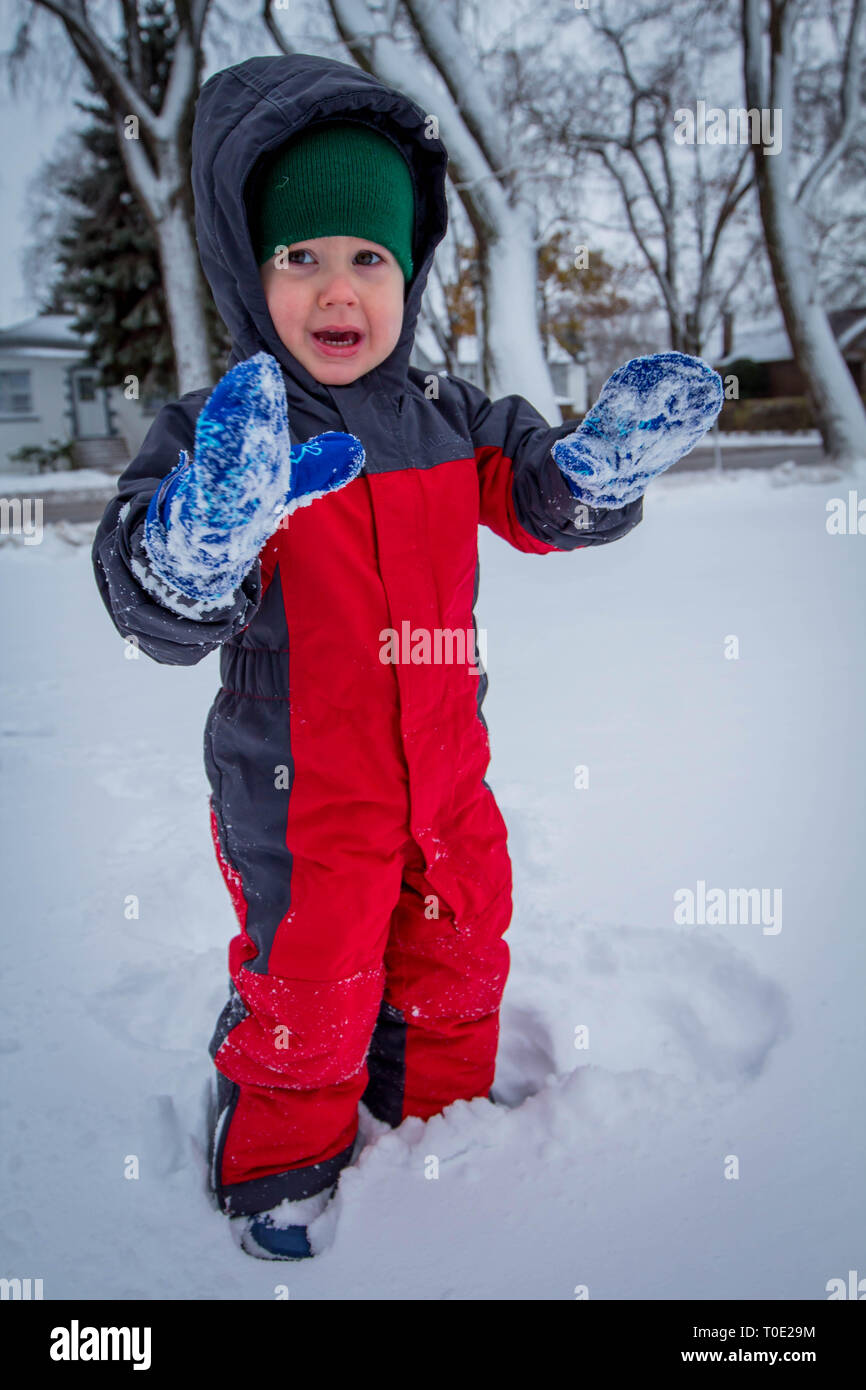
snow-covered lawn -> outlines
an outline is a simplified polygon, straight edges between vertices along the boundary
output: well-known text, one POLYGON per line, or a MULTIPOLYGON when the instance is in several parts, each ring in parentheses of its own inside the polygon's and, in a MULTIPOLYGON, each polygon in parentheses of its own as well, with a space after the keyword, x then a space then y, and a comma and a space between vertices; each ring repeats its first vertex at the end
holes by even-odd
POLYGON ((236 924, 211 850, 201 749, 204 718, 218 683, 217 654, 188 670, 129 659, 99 600, 89 561, 90 527, 47 530, 41 545, 2 545, 4 671, 0 711, 6 940, 0 1033, 4 1190, 1 1275, 43 1278, 45 1298, 262 1299, 286 1282, 294 1299, 572 1299, 583 1284, 592 1299, 824 1299, 827 1280, 866 1268, 864 1233, 864 891, 866 536, 828 536, 824 503, 849 487, 818 474, 789 485, 782 475, 675 475, 651 485, 642 525, 620 543, 570 555, 524 557, 483 531, 478 623, 486 629, 493 786, 508 823, 517 885, 496 1087, 506 1105, 477 1100, 390 1132, 363 1115, 368 1142, 315 1231, 323 1253, 296 1266, 255 1261, 235 1247, 227 1222, 206 1200, 202 1144, 209 1036, 227 993, 226 946, 236 924), (780 888, 782 924, 678 925, 675 892, 780 888), (439 1157, 439 1179, 425 1178, 426 1156, 439 1157), (589 1048, 574 1047, 579 1027, 588 1029, 589 1048), (141 1176, 123 1176, 134 1154, 141 1176))
POLYGON ((117 481, 117 474, 112 474, 98 469, 82 468, 38 473, 0 473, 0 494, 8 497, 21 494, 34 497, 41 496, 49 492, 106 491, 108 496, 112 495, 117 481))
MULTIPOLYGON (((720 431, 718 437, 723 448, 731 447, 754 448, 758 446, 770 446, 777 447, 789 444, 809 444, 820 445, 821 437, 817 430, 803 430, 795 432, 767 431, 720 431)), ((712 443, 713 435, 703 444, 707 447, 712 443)))

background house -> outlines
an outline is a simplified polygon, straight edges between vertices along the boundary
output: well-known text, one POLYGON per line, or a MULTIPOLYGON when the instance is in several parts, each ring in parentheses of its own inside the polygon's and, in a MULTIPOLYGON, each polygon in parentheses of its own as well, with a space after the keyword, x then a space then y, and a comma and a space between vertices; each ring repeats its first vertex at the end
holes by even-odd
MULTIPOLYGON (((554 341, 549 341, 547 352, 547 358, 557 402, 565 419, 584 414, 587 408, 587 372, 586 365, 573 359, 554 341)), ((421 371, 438 373, 446 371, 445 360, 434 333, 427 323, 419 323, 416 331, 414 349, 409 361, 421 371)), ((482 387, 477 338, 473 335, 465 335, 458 340, 457 351, 458 364, 453 373, 478 386, 482 387)))
MULTIPOLYGON (((736 363, 753 362, 759 370, 746 376, 741 384, 741 394, 757 398, 802 397, 806 395, 806 382, 794 359, 790 342, 784 323, 776 319, 735 332, 732 318, 728 316, 725 326, 723 355, 715 365, 720 372, 736 363)), ((866 305, 829 311, 828 318, 849 370, 861 394, 866 394, 866 305)))
MULTIPOLYGON (((0 473, 36 472, 36 464, 26 465, 9 457, 22 446, 48 447, 52 442, 72 442, 75 465, 119 473, 140 448, 145 435, 162 402, 156 398, 127 399, 122 388, 101 388, 96 369, 86 364, 87 341, 72 330, 72 316, 44 314, 0 330, 0 473)), ((550 367, 558 402, 565 418, 586 412, 586 368, 552 344, 550 367)), ((411 361, 421 370, 436 373, 445 370, 444 360, 432 331, 420 324, 411 361)), ((466 337, 459 340, 459 376, 481 385, 475 337, 466 337)))
POLYGON ((36 471, 36 466, 10 460, 10 454, 26 445, 46 448, 53 442, 73 442, 76 466, 121 471, 139 448, 160 403, 155 400, 128 400, 121 389, 99 387, 97 370, 86 364, 87 341, 72 330, 72 316, 43 314, 0 330, 0 473, 36 471))

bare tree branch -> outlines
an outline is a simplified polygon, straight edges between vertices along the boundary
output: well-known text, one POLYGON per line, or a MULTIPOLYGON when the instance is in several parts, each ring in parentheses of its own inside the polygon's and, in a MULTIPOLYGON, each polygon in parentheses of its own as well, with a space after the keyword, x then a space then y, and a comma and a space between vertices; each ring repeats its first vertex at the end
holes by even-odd
POLYGON ((198 90, 202 35, 211 0, 174 0, 178 25, 160 111, 155 111, 145 87, 138 0, 121 0, 128 69, 96 31, 84 0, 31 0, 61 21, 73 48, 111 113, 120 152, 131 184, 155 233, 181 392, 206 383, 213 375, 204 303, 206 291, 197 254, 189 198, 189 165, 188 130, 198 90), (134 116, 139 125, 131 139, 127 121, 134 116))
POLYGON ((866 35, 866 5, 863 0, 853 0, 843 58, 842 79, 839 102, 841 120, 838 134, 828 149, 818 156, 802 180, 795 196, 800 205, 808 208, 812 203, 818 187, 842 157, 861 122, 862 106, 861 96, 864 64, 863 46, 866 35))

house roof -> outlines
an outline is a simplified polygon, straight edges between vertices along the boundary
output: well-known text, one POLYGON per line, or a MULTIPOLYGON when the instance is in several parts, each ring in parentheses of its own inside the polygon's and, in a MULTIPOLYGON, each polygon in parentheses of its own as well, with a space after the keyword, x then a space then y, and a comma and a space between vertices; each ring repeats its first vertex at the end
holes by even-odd
MULTIPOLYGON (((861 306, 829 311, 828 317, 836 338, 840 337, 860 320, 866 320, 866 306, 861 306)), ((856 353, 860 355, 866 350, 866 322, 863 327, 850 341, 846 342, 844 349, 847 356, 856 353)))
POLYGON ((740 331, 735 330, 731 351, 717 361, 719 366, 741 359, 746 359, 756 362, 786 361, 794 358, 788 335, 784 325, 757 324, 740 331))
MULTIPOLYGON (((785 326, 776 320, 770 322, 756 323, 740 331, 735 329, 732 350, 716 362, 719 367, 740 359, 747 359, 760 363, 792 361, 794 356, 785 326)), ((828 311, 828 318, 836 338, 859 319, 866 319, 866 306, 828 311)), ((864 329, 845 345, 844 352, 847 357, 862 353, 866 347, 866 323, 864 329)))
POLYGON ((73 332, 74 315, 40 314, 0 330, 0 349, 25 348, 59 349, 75 352, 85 351, 88 346, 88 336, 73 332))
MULTIPOLYGON (((442 362, 442 354, 435 335, 427 322, 422 322, 416 331, 415 338, 415 359, 424 365, 442 362)), ((475 334, 463 334, 457 341, 457 358, 459 367, 470 367, 476 364, 478 359, 478 340, 475 334)), ((547 362, 552 363, 573 363, 573 359, 552 336, 548 341, 547 362)))

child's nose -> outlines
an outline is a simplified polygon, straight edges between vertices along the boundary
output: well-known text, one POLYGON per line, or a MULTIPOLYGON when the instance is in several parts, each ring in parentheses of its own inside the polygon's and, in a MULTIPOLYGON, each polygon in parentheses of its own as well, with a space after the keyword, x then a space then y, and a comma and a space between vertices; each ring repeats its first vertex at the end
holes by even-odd
POLYGON ((345 272, 338 272, 328 279, 320 293, 319 301, 322 308, 335 303, 354 303, 356 299, 356 293, 350 277, 345 272))

